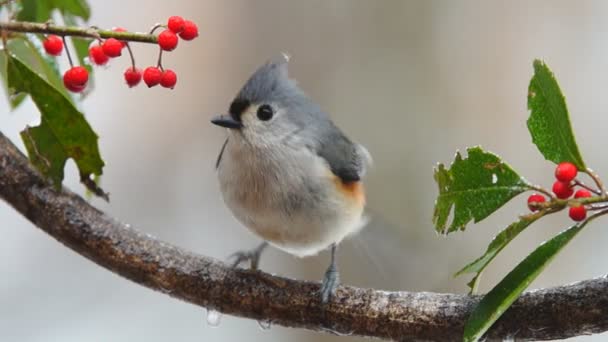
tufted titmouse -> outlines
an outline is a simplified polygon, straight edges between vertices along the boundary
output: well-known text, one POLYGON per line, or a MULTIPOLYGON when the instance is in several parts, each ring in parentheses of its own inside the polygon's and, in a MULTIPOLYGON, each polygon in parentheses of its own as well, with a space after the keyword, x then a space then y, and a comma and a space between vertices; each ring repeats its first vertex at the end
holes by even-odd
POLYGON ((314 255, 331 246, 331 262, 324 276, 321 289, 321 300, 326 303, 333 294, 339 282, 335 257, 337 245, 348 235, 356 232, 366 224, 364 215, 365 197, 362 179, 371 160, 370 155, 364 147, 353 142, 341 132, 319 106, 310 100, 287 74, 287 55, 279 60, 269 62, 259 68, 248 80, 232 102, 228 114, 215 117, 211 122, 216 125, 228 128, 228 137, 221 149, 216 165, 223 200, 240 222, 265 241, 252 251, 236 253, 235 267, 243 261, 250 261, 253 268, 257 268, 260 256, 268 243, 284 251, 300 257, 314 255))

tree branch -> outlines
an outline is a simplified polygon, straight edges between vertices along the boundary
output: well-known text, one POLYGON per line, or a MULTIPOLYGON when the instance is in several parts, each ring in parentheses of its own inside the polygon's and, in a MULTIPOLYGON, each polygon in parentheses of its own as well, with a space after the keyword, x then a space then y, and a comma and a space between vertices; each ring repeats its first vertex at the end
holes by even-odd
MULTIPOLYGON (((399 340, 461 341, 464 323, 480 297, 456 294, 390 292, 341 286, 331 304, 322 307, 317 294, 319 284, 272 276, 263 272, 229 268, 224 263, 180 249, 137 231, 117 221, 90 205, 82 198, 68 190, 56 191, 31 167, 27 158, 0 132, 0 196, 33 223, 63 244, 100 265, 137 283, 190 303, 222 312, 290 327, 399 340)), ((596 333, 608 330, 608 279, 604 277, 564 286, 527 292, 521 296, 488 333, 490 339, 513 337, 524 340, 559 339, 578 335, 596 333)))
POLYGON ((0 22, 0 31, 49 34, 55 34, 61 36, 68 36, 87 37, 96 39, 103 38, 113 38, 125 41, 157 44, 157 36, 151 34, 128 32, 120 32, 109 30, 104 30, 92 27, 88 28, 59 26, 49 23, 21 22, 22 21, 12 21, 10 22, 0 22))

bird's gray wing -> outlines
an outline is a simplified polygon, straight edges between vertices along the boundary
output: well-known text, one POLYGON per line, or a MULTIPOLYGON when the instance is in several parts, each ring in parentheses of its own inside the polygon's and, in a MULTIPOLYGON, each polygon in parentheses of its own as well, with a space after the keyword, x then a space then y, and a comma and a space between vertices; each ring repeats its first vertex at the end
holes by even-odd
POLYGON ((322 139, 319 139, 316 150, 317 154, 327 161, 330 167, 331 171, 343 181, 347 183, 361 180, 366 171, 366 168, 371 161, 369 154, 363 146, 353 142, 338 130, 334 125, 331 130, 325 132, 322 139))
POLYGON ((220 151, 216 161, 215 167, 217 170, 219 166, 225 149, 228 142, 228 138, 227 138, 222 146, 222 147, 220 151))

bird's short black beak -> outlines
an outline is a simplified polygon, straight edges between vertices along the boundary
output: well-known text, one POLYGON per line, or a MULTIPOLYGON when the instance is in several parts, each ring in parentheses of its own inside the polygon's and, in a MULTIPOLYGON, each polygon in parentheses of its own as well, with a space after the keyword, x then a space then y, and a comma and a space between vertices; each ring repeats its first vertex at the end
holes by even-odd
POLYGON ((228 115, 220 115, 215 117, 211 120, 211 124, 212 123, 219 126, 231 129, 239 129, 243 127, 243 124, 235 119, 228 115))

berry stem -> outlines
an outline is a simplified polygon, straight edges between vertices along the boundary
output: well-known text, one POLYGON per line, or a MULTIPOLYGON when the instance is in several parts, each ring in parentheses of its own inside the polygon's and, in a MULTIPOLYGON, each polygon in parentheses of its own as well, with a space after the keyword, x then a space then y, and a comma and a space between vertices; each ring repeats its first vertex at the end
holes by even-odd
POLYGON ((63 43, 70 66, 71 67, 73 67, 74 66, 70 51, 69 46, 68 48, 67 42, 65 36, 62 36, 63 43))
POLYGON ((608 197, 608 193, 606 193, 606 190, 603 184, 603 183, 599 177, 592 169, 588 168, 587 168, 583 171, 590 176, 595 183, 602 197, 608 197))
POLYGON ((165 26, 165 25, 158 23, 156 24, 150 29, 149 34, 153 34, 156 30, 165 26))
POLYGON ((103 30, 95 28, 85 28, 69 26, 60 26, 49 23, 41 23, 14 21, 8 22, 0 22, 0 31, 48 34, 55 34, 61 36, 67 36, 88 37, 97 39, 100 38, 115 38, 119 40, 135 42, 148 43, 157 44, 157 37, 151 34, 128 32, 117 32, 110 30, 103 30))
POLYGON ((597 195, 601 195, 602 194, 600 190, 595 189, 585 184, 579 180, 577 179, 575 179, 574 184, 574 186, 578 186, 587 190, 597 195))
POLYGON ((554 194, 543 188, 542 187, 530 184, 528 185, 529 189, 539 192, 547 196, 552 200, 556 198, 554 194))
POLYGON ((129 54, 131 60, 133 71, 136 68, 134 55, 131 48, 129 43, 127 41, 126 44, 125 44, 129 54))
POLYGON ((605 204, 601 205, 593 205, 588 207, 588 210, 593 211, 599 210, 608 209, 608 204, 605 204))
POLYGON ((163 50, 161 49, 159 49, 159 53, 158 57, 157 66, 161 71, 164 71, 164 69, 162 65, 162 60, 163 50))
POLYGON ((601 216, 608 214, 608 210, 604 210, 595 213, 587 218, 587 219, 579 223, 581 225, 585 225, 595 219, 601 216))

